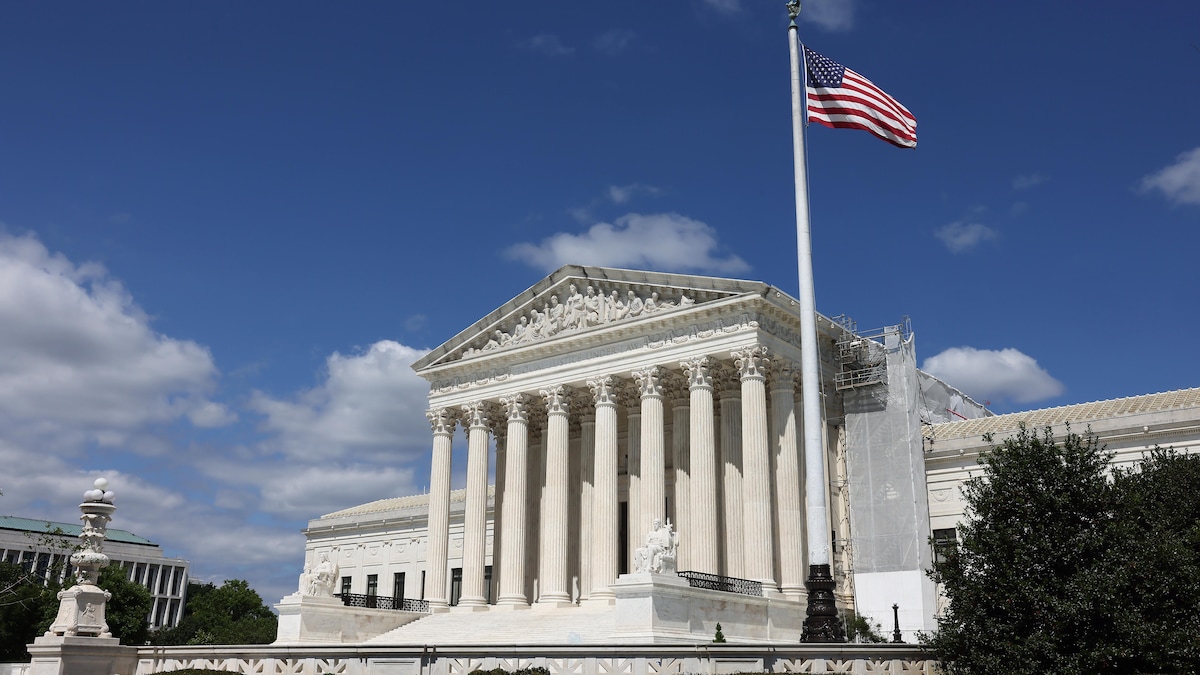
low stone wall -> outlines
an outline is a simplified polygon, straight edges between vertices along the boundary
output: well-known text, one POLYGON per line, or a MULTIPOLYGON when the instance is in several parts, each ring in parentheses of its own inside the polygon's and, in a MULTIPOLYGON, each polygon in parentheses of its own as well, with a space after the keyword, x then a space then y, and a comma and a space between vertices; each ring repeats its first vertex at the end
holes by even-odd
POLYGON ((713 675, 747 672, 887 674, 892 675, 936 675, 936 664, 913 645, 771 645, 737 646, 715 645, 690 646, 660 645, 595 647, 586 646, 426 647, 181 647, 140 649, 136 675, 148 675, 188 668, 205 668, 252 675, 466 675, 475 669, 546 667, 552 674, 591 675, 645 675, 694 673, 713 675))
POLYGON ((30 663, 0 663, 0 675, 28 675, 30 668, 30 663))

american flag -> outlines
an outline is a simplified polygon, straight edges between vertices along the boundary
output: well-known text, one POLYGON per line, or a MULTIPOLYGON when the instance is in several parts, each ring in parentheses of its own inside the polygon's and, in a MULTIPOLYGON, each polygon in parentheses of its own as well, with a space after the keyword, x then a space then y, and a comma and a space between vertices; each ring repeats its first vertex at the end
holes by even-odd
POLYGON ((819 123, 832 128, 850 128, 866 130, 884 140, 902 148, 916 148, 916 118, 901 104, 858 73, 804 46, 807 80, 808 121, 819 123))

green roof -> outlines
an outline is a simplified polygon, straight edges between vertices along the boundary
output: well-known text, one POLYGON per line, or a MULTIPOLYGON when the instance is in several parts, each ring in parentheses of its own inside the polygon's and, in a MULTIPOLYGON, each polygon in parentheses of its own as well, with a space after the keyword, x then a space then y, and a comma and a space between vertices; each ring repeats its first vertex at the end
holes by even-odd
MULTIPOLYGON (((12 530, 37 534, 45 534, 57 528, 61 530, 63 534, 69 537, 78 537, 82 530, 82 526, 78 524, 32 519, 10 516, 0 516, 0 529, 12 530)), ((154 542, 127 531, 108 527, 106 531, 106 540, 110 541, 142 545, 157 546, 154 542)))

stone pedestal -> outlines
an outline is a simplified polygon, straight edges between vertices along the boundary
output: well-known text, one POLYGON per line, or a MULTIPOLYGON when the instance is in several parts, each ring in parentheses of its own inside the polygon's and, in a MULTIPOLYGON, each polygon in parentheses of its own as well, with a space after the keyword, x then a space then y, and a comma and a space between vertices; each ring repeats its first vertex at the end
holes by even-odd
POLYGON ((107 638, 111 637, 105 617, 105 603, 111 597, 110 593, 92 584, 78 584, 66 590, 60 591, 57 596, 60 601, 58 614, 46 633, 46 637, 61 636, 71 637, 84 636, 107 638))
POLYGON ((137 648, 120 645, 118 639, 110 637, 87 637, 50 635, 38 638, 27 648, 32 657, 28 675, 94 675, 131 674, 136 671, 138 660, 137 648))
POLYGON ((686 579, 675 575, 647 573, 621 575, 611 587, 616 595, 615 637, 630 644, 694 644, 711 642, 719 622, 728 642, 736 644, 799 642, 804 616, 804 606, 800 603, 777 597, 751 596, 689 587, 686 579))
POLYGON ((424 613, 347 607, 337 598, 306 596, 295 593, 282 599, 275 607, 279 614, 276 645, 310 644, 338 644, 359 643, 426 616, 424 613))

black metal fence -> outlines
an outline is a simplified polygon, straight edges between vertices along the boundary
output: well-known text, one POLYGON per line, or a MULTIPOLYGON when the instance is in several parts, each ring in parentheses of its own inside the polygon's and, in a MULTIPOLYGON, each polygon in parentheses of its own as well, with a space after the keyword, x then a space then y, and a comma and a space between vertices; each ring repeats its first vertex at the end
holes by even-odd
POLYGON ((678 575, 686 579, 690 587, 762 597, 762 582, 691 571, 679 571, 678 575))
POLYGON ((345 606, 354 607, 426 613, 430 612, 429 602, 423 600, 407 599, 401 599, 385 596, 344 593, 333 597, 340 598, 345 606))

